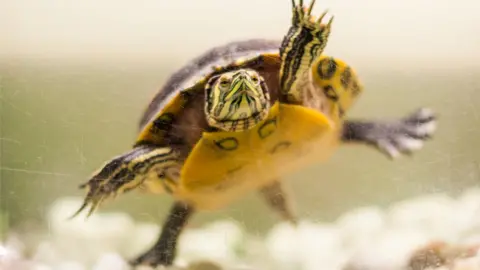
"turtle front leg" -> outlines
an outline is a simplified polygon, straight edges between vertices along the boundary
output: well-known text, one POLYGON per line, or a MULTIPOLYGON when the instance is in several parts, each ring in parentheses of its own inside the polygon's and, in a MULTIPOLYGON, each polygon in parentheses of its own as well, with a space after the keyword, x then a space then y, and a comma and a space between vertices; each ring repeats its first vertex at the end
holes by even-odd
POLYGON ((308 74, 311 70, 312 62, 321 55, 327 43, 330 34, 330 30, 333 17, 324 23, 323 22, 327 12, 322 13, 318 19, 311 15, 315 0, 312 0, 308 8, 303 6, 303 0, 300 0, 298 5, 292 0, 292 23, 287 33, 284 37, 280 49, 281 66, 280 71, 280 89, 281 93, 289 103, 302 103, 303 97, 302 90, 309 81, 308 74))
POLYGON ((374 146, 390 158, 397 158, 401 153, 405 153, 409 154, 423 147, 424 141, 430 139, 436 129, 437 121, 435 114, 430 109, 422 108, 403 118, 389 121, 370 121, 346 120, 343 127, 342 138, 342 142, 350 142, 365 143, 374 146))
POLYGON ((156 243, 146 252, 134 260, 130 261, 130 265, 135 266, 145 265, 153 267, 162 266, 171 266, 176 256, 177 242, 182 231, 185 227, 193 213, 195 212, 194 207, 184 202, 176 201, 170 209, 170 212, 162 228, 162 231, 156 243))
MULTIPOLYGON (((83 204, 80 208, 72 217, 76 216, 90 205, 88 216, 106 199, 139 187, 143 187, 149 191, 155 192, 160 190, 174 193, 177 185, 179 175, 178 174, 181 164, 177 153, 170 148, 151 145, 140 145, 125 153, 110 160, 96 172, 94 174, 87 183, 81 185, 81 188, 87 188, 88 192, 83 204)), ((182 229, 193 212, 193 207, 181 202, 176 202, 171 209, 160 236, 157 242, 150 250, 131 262, 132 265, 147 265, 151 266, 164 265, 171 265, 175 257, 176 245, 177 239, 182 229)))
POLYGON ((139 187, 143 187, 151 191, 160 190, 172 192, 176 185, 179 167, 178 156, 172 149, 165 147, 144 145, 138 146, 127 152, 114 158, 107 162, 98 170, 93 175, 88 181, 79 187, 88 189, 83 205, 79 209, 72 217, 73 218, 88 207, 90 207, 87 217, 91 215, 101 203, 107 199, 129 191, 139 187))

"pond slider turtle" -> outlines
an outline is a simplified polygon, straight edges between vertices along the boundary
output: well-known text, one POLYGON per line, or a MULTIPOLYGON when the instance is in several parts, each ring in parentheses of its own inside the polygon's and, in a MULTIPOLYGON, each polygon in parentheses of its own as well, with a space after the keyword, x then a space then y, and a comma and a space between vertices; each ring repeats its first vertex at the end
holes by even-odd
POLYGON ((90 206, 90 214, 105 199, 137 188, 154 192, 171 194, 175 199, 158 240, 146 253, 131 261, 131 265, 170 265, 174 262, 177 238, 193 213, 199 210, 210 210, 225 206, 249 191, 258 190, 275 211, 294 224, 296 219, 283 190, 280 179, 287 174, 328 158, 339 145, 346 142, 365 143, 374 146, 390 158, 420 148, 425 140, 434 132, 436 120, 431 110, 422 108, 404 118, 392 120, 349 120, 344 117, 363 89, 354 70, 342 60, 322 54, 330 33, 332 19, 326 20, 325 12, 316 20, 311 14, 314 1, 307 7, 293 1, 292 24, 282 41, 255 39, 230 43, 209 50, 173 74, 147 108, 141 120, 137 140, 132 149, 108 161, 82 186, 88 190, 84 203, 75 215, 90 206))

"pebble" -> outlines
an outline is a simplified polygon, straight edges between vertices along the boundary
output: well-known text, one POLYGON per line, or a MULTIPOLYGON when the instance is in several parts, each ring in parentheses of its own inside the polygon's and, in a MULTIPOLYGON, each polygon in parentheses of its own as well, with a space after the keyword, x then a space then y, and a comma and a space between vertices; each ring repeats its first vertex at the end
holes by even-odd
POLYGON ((340 229, 340 233, 343 240, 344 249, 349 250, 354 250, 369 244, 376 239, 385 228, 386 227, 385 214, 379 207, 362 207, 346 213, 338 218, 335 225, 340 229))
POLYGON ((119 255, 115 253, 106 253, 101 256, 97 263, 93 266, 92 270, 108 270, 112 269, 119 270, 128 270, 129 266, 127 262, 119 255))
POLYGON ((237 259, 236 249, 242 244, 244 234, 239 225, 231 221, 216 221, 200 229, 192 229, 185 231, 180 239, 179 244, 178 254, 185 259, 192 260, 201 260, 208 259, 214 261, 219 261, 223 263, 235 262, 237 259))
MULTIPOLYGON (((454 199, 444 194, 431 194, 399 202, 384 210, 375 206, 353 209, 339 217, 334 223, 328 224, 303 220, 295 227, 289 223, 279 222, 261 239, 246 234, 240 224, 229 220, 221 220, 197 229, 187 229, 180 239, 176 266, 164 269, 175 270, 263 270, 276 269, 315 270, 319 269, 344 270, 405 270, 421 249, 432 247, 440 258, 446 254, 436 252, 440 249, 457 248, 476 251, 467 257, 454 257, 450 263, 439 263, 430 270, 480 270, 480 255, 475 253, 480 245, 480 189, 470 189, 454 199), (239 251, 254 246, 262 255, 262 268, 234 267, 245 263, 243 256, 252 256, 251 252, 239 251)), ((128 215, 121 213, 95 213, 86 221, 80 216, 73 220, 66 220, 81 203, 81 198, 72 197, 59 200, 52 205, 48 215, 50 226, 47 239, 38 243, 29 259, 23 257, 24 251, 33 249, 24 247, 17 237, 11 236, 8 241, 0 245, 0 270, 10 269, 27 270, 105 270, 109 269, 128 270, 129 266, 126 260, 137 255, 153 244, 160 231, 158 224, 148 223, 137 223, 128 215)), ((142 267, 149 270, 153 268, 142 267)))
POLYGON ((58 265, 59 266, 54 267, 54 270, 86 270, 87 268, 81 264, 77 262, 73 262, 67 261, 68 262, 63 262, 58 265))

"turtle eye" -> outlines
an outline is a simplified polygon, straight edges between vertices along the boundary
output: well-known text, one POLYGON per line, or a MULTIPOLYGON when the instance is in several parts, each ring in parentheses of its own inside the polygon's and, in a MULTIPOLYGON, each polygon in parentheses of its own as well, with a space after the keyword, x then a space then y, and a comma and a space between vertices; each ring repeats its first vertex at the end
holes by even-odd
POLYGON ((221 79, 219 85, 221 86, 219 87, 225 88, 229 86, 230 82, 228 79, 221 79))
POLYGON ((258 84, 259 83, 259 79, 258 76, 252 76, 251 80, 252 80, 253 83, 258 84))

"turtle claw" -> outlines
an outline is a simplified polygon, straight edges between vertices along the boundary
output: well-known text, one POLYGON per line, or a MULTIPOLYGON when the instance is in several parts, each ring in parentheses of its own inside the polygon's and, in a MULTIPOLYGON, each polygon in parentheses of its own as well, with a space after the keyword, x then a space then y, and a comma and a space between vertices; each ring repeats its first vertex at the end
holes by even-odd
POLYGON ((72 217, 76 216, 90 205, 89 213, 87 217, 91 215, 101 203, 107 199, 113 199, 119 194, 125 193, 137 188, 145 188, 144 183, 149 176, 157 177, 161 183, 165 185, 165 190, 172 190, 174 184, 173 180, 164 175, 170 175, 177 164, 176 154, 169 148, 163 148, 145 145, 136 147, 130 151, 116 157, 112 159, 105 164, 91 177, 89 181, 81 185, 80 188, 86 188, 88 191, 83 204, 77 212, 72 217), (170 183, 163 183, 165 181, 170 183))
POLYGON ((82 212, 88 208, 89 208, 86 218, 90 217, 93 213, 101 204, 105 200, 112 197, 115 197, 117 193, 112 184, 108 179, 99 178, 98 174, 93 177, 86 183, 82 184, 79 188, 88 190, 87 194, 82 205, 70 218, 71 219, 77 216, 82 212))
POLYGON ((431 138, 436 129, 436 117, 432 110, 425 108, 421 108, 408 116, 396 122, 381 124, 371 130, 376 146, 390 158, 394 159, 398 157, 402 154, 410 155, 423 147, 425 141, 431 138))
POLYGON ((317 19, 311 15, 315 2, 315 0, 311 0, 310 5, 307 7, 304 6, 302 0, 297 4, 295 0, 292 0, 292 9, 293 13, 292 22, 293 26, 298 28, 305 27, 310 30, 313 34, 319 38, 324 37, 328 37, 330 31, 330 27, 333 21, 333 16, 325 23, 323 23, 324 19, 328 13, 328 11, 324 11, 317 19))
POLYGON ((143 183, 144 176, 133 169, 135 166, 137 157, 141 158, 141 154, 148 149, 144 148, 136 148, 131 151, 118 156, 105 163, 100 169, 96 171, 90 179, 85 183, 78 187, 82 189, 87 189, 87 194, 82 205, 76 213, 70 217, 73 218, 89 207, 88 213, 86 217, 88 217, 107 199, 114 199, 118 194, 127 192, 137 187, 143 183))

